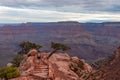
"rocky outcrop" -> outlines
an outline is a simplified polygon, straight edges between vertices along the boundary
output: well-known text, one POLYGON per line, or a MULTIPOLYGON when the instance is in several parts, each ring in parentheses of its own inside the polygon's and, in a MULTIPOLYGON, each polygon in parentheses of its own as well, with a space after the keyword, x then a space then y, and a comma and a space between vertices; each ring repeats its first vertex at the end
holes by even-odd
POLYGON ((38 56, 39 53, 35 50, 31 50, 21 64, 19 68, 21 75, 20 77, 12 79, 13 80, 119 80, 120 78, 120 47, 118 47, 115 52, 115 55, 113 55, 112 59, 107 59, 110 60, 107 64, 102 66, 98 69, 91 69, 93 68, 82 59, 77 58, 79 57, 71 57, 66 53, 57 53, 53 54, 48 60, 47 58, 49 54, 50 53, 40 53, 40 56, 38 56))
POLYGON ((20 77, 12 79, 13 80, 85 80, 89 75, 89 74, 92 70, 91 66, 84 62, 86 61, 82 60, 81 60, 76 57, 71 57, 66 53, 62 54, 64 53, 56 53, 52 55, 48 60, 47 57, 49 53, 41 53, 40 56, 36 56, 40 53, 36 53, 36 52, 37 51, 33 50, 29 52, 29 57, 27 56, 23 62, 21 64, 19 68, 21 75, 20 77))

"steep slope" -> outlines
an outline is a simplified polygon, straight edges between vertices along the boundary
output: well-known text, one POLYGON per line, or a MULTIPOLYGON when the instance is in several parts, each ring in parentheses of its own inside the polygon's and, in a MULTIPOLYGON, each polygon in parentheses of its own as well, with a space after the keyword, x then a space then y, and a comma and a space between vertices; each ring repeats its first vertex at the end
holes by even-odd
POLYGON ((103 66, 92 74, 91 77, 87 80, 119 80, 120 78, 120 47, 118 47, 115 52, 115 55, 114 55, 112 60, 108 63, 106 64, 108 65, 103 66))

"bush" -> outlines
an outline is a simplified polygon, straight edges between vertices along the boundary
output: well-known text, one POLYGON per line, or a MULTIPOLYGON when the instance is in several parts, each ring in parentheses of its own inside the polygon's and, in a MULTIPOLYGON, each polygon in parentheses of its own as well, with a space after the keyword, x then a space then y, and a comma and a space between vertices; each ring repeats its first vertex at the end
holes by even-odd
POLYGON ((8 80, 6 79, 9 79, 14 78, 19 76, 20 75, 19 70, 15 67, 3 67, 5 68, 1 68, 0 71, 0 78, 8 80))
POLYGON ((23 54, 21 55, 26 54, 32 49, 35 49, 39 51, 39 50, 42 46, 35 43, 33 43, 28 41, 24 41, 20 43, 19 46, 21 49, 22 50, 17 53, 19 54, 23 54))
POLYGON ((84 70, 84 66, 83 65, 85 64, 82 64, 78 63, 78 67, 83 70, 84 70))
POLYGON ((20 64, 24 58, 22 55, 18 54, 17 54, 11 62, 12 63, 14 67, 19 67, 20 65, 20 64))

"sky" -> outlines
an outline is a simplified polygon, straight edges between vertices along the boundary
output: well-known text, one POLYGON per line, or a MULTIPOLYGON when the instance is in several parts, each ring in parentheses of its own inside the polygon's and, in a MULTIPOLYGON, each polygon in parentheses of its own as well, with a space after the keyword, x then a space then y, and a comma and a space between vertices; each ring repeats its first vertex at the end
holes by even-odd
POLYGON ((88 22, 100 22, 107 21, 114 22, 112 21, 119 22, 120 22, 120 0, 0 0, 0 23, 13 23, 30 22, 49 22, 66 21, 71 21, 88 22))

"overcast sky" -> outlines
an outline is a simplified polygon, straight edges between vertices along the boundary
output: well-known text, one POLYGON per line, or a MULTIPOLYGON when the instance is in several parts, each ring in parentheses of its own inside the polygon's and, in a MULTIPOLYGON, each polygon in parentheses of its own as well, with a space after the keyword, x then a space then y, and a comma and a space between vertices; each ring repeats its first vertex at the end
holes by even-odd
POLYGON ((110 21, 120 21, 120 0, 0 0, 0 23, 7 23, 30 22, 48 22, 65 21, 75 21, 84 22, 88 22, 92 21, 93 22, 110 21))

